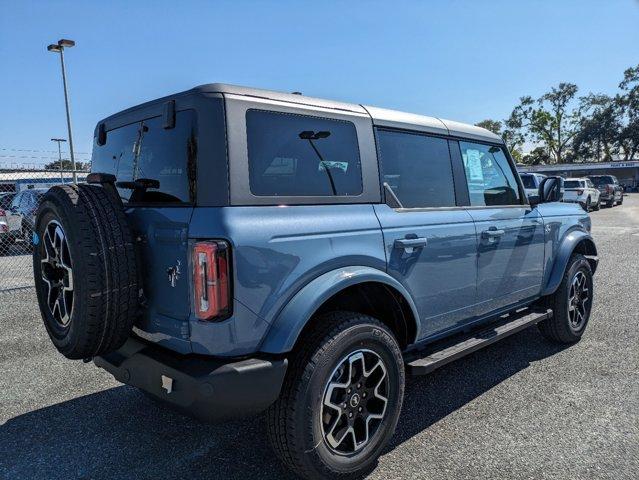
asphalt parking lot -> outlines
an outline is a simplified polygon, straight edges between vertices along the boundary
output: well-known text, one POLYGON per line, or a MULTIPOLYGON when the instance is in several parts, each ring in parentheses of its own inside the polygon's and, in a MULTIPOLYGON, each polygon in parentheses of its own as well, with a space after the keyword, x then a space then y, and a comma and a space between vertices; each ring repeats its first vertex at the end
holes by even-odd
MULTIPOLYGON (((429 376, 409 379, 403 413, 394 439, 371 479, 637 479, 639 474, 639 210, 639 194, 626 196, 624 205, 592 213, 593 231, 600 252, 600 266, 595 278, 596 301, 587 333, 579 344, 564 349, 545 342, 533 327, 439 370, 429 376)), ((108 374, 90 364, 65 360, 53 348, 42 325, 32 290, 0 295, 0 478, 13 479, 135 479, 292 478, 273 456, 266 442, 264 424, 259 417, 218 425, 207 425, 157 406, 133 388, 116 383, 108 374)))

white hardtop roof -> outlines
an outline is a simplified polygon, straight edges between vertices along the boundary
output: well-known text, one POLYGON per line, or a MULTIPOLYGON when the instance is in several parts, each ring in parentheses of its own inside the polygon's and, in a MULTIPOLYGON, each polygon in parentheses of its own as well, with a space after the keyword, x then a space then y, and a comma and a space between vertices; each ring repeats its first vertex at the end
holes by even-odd
POLYGON ((416 130, 439 134, 446 134, 465 138, 481 140, 497 143, 503 143, 501 137, 486 129, 469 124, 411 113, 375 107, 305 96, 300 94, 287 93, 218 83, 196 86, 193 91, 201 93, 217 93, 250 96, 311 106, 341 110, 359 113, 370 114, 375 125, 416 130))

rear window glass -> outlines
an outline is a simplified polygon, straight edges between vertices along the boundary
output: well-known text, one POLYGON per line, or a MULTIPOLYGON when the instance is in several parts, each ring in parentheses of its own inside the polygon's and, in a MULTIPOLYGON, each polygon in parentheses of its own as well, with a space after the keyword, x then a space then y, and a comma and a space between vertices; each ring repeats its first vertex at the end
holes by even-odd
POLYGON ((358 195, 362 193, 362 177, 356 130, 351 122, 292 114, 254 110, 249 110, 246 115, 250 189, 255 196, 343 196, 358 195))
POLYGON ((564 188, 570 189, 571 188, 579 188, 583 187, 582 183, 580 181, 576 180, 566 180, 564 183, 564 188))
POLYGON ((596 177, 590 177, 595 186, 601 186, 610 184, 614 184, 614 180, 613 177, 609 176, 598 176, 596 177))
POLYGON ((192 202, 194 198, 197 143, 196 142, 196 118, 194 110, 184 110, 176 113, 175 127, 170 129, 163 128, 163 117, 155 117, 108 131, 105 145, 100 146, 95 143, 93 152, 92 165, 92 172, 109 173, 114 174, 118 182, 145 179, 157 180, 160 188, 149 187, 144 191, 136 191, 126 188, 117 188, 124 202, 141 203, 169 203, 192 202))
POLYGON ((521 175, 521 179, 524 186, 524 188, 531 189, 535 189, 536 187, 534 177, 531 175, 521 175))

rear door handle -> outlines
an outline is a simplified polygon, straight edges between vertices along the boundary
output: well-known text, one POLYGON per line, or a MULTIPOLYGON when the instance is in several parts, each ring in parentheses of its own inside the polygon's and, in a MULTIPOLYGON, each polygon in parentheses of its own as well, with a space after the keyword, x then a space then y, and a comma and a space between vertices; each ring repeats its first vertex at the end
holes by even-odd
POLYGON ((419 237, 415 238, 411 238, 397 239, 394 242, 394 248, 407 250, 407 253, 412 253, 415 248, 421 248, 427 246, 428 240, 424 237, 419 237))

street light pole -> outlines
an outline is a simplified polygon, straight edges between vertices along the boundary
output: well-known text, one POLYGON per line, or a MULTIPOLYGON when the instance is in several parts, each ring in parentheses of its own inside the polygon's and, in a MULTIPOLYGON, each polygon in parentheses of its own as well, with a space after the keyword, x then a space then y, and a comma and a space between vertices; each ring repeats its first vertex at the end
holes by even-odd
POLYGON ((66 139, 58 138, 52 138, 51 141, 57 142, 59 155, 59 159, 60 177, 62 185, 64 182, 63 174, 62 170, 63 170, 62 164, 61 149, 61 142, 66 142, 66 139))
POLYGON ((58 52, 60 55, 64 92, 65 102, 68 133, 70 156, 72 167, 72 171, 73 183, 77 183, 76 165, 75 161, 73 144, 71 119, 70 112, 66 74, 64 58, 64 51, 65 47, 72 47, 76 44, 74 41, 66 39, 60 39, 57 44, 52 44, 47 47, 48 51, 58 52))

